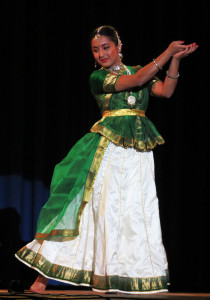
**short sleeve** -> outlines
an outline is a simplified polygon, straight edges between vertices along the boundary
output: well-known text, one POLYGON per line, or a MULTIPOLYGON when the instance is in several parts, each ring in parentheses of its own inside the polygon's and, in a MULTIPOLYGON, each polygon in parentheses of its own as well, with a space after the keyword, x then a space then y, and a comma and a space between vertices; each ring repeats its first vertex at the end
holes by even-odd
POLYGON ((148 85, 147 83, 147 88, 150 95, 153 95, 152 90, 153 85, 157 82, 161 80, 159 78, 155 76, 154 78, 153 76, 153 79, 149 81, 148 85))
POLYGON ((116 91, 115 88, 119 75, 116 75, 106 71, 107 70, 97 70, 93 72, 90 77, 90 86, 92 91, 96 94, 108 93, 112 93, 116 91))

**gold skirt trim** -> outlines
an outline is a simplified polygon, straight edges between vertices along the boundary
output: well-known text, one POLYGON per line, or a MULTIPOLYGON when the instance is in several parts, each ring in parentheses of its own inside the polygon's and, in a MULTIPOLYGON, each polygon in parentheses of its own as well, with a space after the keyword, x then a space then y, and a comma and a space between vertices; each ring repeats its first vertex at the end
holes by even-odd
POLYGON ((51 262, 41 255, 36 253, 29 249, 25 245, 15 256, 20 260, 38 271, 42 273, 47 277, 63 282, 70 283, 78 285, 83 285, 90 286, 94 288, 102 291, 111 290, 118 290, 128 292, 140 292, 138 293, 152 292, 164 290, 167 290, 168 276, 160 276, 145 278, 140 278, 124 277, 116 275, 99 276, 88 270, 79 270, 51 263, 51 262))

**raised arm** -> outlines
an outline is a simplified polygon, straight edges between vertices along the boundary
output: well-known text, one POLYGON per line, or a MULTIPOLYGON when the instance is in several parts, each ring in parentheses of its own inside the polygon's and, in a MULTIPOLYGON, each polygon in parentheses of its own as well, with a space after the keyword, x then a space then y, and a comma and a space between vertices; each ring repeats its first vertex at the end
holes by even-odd
POLYGON ((185 57, 194 52, 198 47, 199 46, 194 43, 192 44, 187 46, 185 50, 177 53, 173 55, 168 71, 166 72, 166 76, 164 82, 160 81, 157 82, 153 85, 152 90, 153 95, 159 97, 163 97, 170 98, 172 95, 177 85, 178 80, 179 76, 179 70, 180 60, 185 57))
POLYGON ((162 68, 169 60, 169 59, 177 53, 185 51, 188 49, 188 46, 184 45, 182 41, 174 41, 176 42, 172 42, 169 46, 163 53, 150 63, 143 67, 139 70, 133 75, 124 75, 120 76, 116 84, 116 91, 126 90, 127 89, 138 86, 142 86, 143 85, 154 77, 158 71, 162 69, 162 68))

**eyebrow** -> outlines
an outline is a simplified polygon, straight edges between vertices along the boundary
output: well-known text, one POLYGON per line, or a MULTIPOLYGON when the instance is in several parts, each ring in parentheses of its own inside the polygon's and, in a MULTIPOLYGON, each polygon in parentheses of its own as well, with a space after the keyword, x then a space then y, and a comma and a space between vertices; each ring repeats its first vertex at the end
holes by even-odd
POLYGON ((98 48, 106 45, 107 43, 109 46, 109 43, 107 42, 103 44, 98 47, 96 46, 91 47, 93 48, 98 48))

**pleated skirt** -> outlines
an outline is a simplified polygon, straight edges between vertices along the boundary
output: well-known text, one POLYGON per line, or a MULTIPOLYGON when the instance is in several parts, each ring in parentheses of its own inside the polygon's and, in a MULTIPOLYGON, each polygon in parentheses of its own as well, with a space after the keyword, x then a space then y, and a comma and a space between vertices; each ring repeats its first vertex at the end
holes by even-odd
POLYGON ((65 241, 35 240, 26 245, 25 249, 28 253, 28 259, 22 259, 16 255, 22 262, 35 269, 46 277, 74 285, 89 286, 94 290, 104 292, 145 293, 153 293, 167 290, 168 280, 168 267, 166 255, 162 240, 159 212, 159 207, 155 184, 153 152, 141 152, 131 148, 125 149, 110 142, 104 153, 93 187, 89 202, 85 206, 81 218, 78 236, 65 241))

